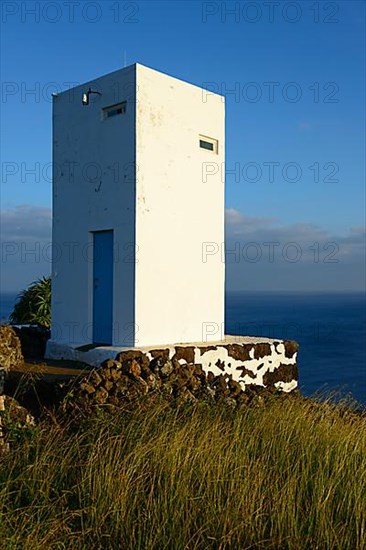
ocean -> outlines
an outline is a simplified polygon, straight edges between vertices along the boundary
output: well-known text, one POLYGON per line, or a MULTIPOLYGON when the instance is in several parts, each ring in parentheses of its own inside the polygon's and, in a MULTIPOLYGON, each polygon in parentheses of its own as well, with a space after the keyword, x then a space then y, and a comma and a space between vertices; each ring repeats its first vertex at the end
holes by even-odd
POLYGON ((227 334, 240 334, 297 340, 300 346, 298 357, 300 388, 303 394, 309 396, 321 392, 333 391, 345 394, 352 394, 353 398, 365 405, 366 401, 366 295, 362 293, 282 293, 228 292, 226 298, 226 319, 225 326, 227 334))
MULTIPOLYGON (((366 406, 366 295, 362 293, 312 293, 238 292, 226 292, 226 308, 225 333, 296 340, 300 346, 298 360, 300 379, 300 389, 304 395, 310 396, 320 392, 336 391, 342 394, 350 394, 356 400, 366 406)), ((16 299, 15 294, 0 294, 0 318, 2 323, 8 318, 16 299)))

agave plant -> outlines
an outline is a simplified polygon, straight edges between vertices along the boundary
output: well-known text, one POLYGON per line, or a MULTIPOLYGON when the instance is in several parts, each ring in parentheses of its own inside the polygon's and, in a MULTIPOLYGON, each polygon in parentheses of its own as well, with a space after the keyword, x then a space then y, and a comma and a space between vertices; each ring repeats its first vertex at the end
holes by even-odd
POLYGON ((51 325, 51 276, 43 277, 32 283, 27 289, 22 291, 19 295, 16 303, 10 316, 10 322, 13 324, 28 324, 37 325, 43 328, 49 329, 51 325))

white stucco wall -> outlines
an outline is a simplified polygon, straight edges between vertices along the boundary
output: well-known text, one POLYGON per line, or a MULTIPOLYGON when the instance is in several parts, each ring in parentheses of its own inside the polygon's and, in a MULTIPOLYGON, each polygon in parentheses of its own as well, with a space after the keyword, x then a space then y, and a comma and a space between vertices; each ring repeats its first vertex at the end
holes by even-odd
MULTIPOLYGON (((224 243, 224 184, 219 170, 205 182, 202 174, 204 163, 213 162, 220 166, 224 159, 225 144, 224 139, 224 103, 221 95, 210 96, 205 102, 206 93, 200 88, 145 67, 137 65, 137 134, 136 141, 137 181, 136 240, 138 247, 136 269, 136 346, 165 342, 186 342, 208 340, 202 332, 205 322, 215 323, 220 329, 224 319, 224 264, 219 254, 204 262, 202 258, 202 247, 205 242, 224 243), (218 154, 199 148, 199 134, 217 139, 219 143, 218 154)), ((210 335, 216 341, 220 333, 210 335)))
MULTIPOLYGON (((224 104, 221 96, 211 95, 203 102, 205 95, 200 88, 139 65, 133 65, 57 95, 53 104, 53 159, 54 167, 53 200, 53 240, 54 244, 52 316, 52 342, 82 345, 92 343, 92 232, 113 229, 115 242, 113 318, 113 345, 136 346, 209 340, 202 332, 204 323, 215 323, 221 330, 224 320, 224 264, 218 254, 208 262, 202 262, 202 246, 204 242, 222 243, 224 239, 224 187, 219 170, 205 182, 202 177, 203 163, 210 162, 221 164, 224 160, 224 104), (102 120, 102 108, 127 101, 126 114, 102 120), (218 154, 199 148, 199 134, 219 140, 218 154), (81 105, 81 95, 90 87, 101 92, 100 96, 92 96, 89 106, 81 105)), ((212 334, 212 339, 217 339, 219 334, 212 334)))
POLYGON ((113 229, 117 246, 114 264, 114 288, 113 315, 115 322, 116 343, 133 344, 134 300, 134 261, 133 254, 135 238, 135 179, 133 166, 135 161, 135 65, 107 75, 58 95, 53 101, 53 159, 54 167, 53 190, 53 242, 56 253, 53 263, 52 288, 52 339, 59 342, 85 344, 92 342, 92 231, 113 229), (127 104, 126 114, 102 121, 102 108, 126 100, 127 104), (82 93, 90 87, 101 92, 102 96, 92 95, 89 106, 83 106, 81 102, 82 93), (58 258, 57 250, 62 250, 58 258))

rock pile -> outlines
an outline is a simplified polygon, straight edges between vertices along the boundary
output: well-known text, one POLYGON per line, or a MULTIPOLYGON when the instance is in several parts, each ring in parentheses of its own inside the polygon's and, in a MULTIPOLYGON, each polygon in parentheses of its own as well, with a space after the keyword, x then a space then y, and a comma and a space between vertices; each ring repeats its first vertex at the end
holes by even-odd
POLYGON ((8 325, 0 325, 0 369, 4 369, 6 371, 11 368, 15 368, 24 364, 24 359, 21 347, 21 343, 19 338, 14 328, 8 325))
POLYGON ((246 385, 244 390, 240 383, 232 379, 232 375, 223 373, 215 376, 212 372, 205 373, 201 365, 190 363, 181 364, 176 358, 170 359, 160 355, 151 360, 140 351, 130 350, 117 355, 116 359, 107 359, 100 366, 85 377, 77 381, 69 393, 64 405, 68 411, 73 410, 88 412, 99 405, 110 410, 132 402, 146 394, 158 394, 169 400, 181 403, 202 400, 213 403, 221 402, 234 409, 245 405, 262 403, 267 396, 280 393, 274 385, 266 387, 255 385, 246 385))
POLYGON ((9 369, 23 365, 24 359, 22 352, 20 340, 12 327, 8 325, 0 325, 0 454, 8 449, 4 439, 4 419, 6 412, 6 401, 7 397, 3 395, 4 390, 5 374, 9 369))
POLYGON ((20 405, 14 398, 3 394, 0 398, 0 455, 6 453, 10 448, 11 444, 20 437, 23 432, 35 426, 35 420, 28 410, 20 405))

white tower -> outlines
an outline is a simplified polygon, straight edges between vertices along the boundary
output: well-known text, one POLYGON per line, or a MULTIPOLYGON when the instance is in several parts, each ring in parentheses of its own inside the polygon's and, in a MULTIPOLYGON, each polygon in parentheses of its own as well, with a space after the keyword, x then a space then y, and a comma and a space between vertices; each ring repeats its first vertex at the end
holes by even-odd
POLYGON ((224 260, 220 253, 224 238, 224 97, 137 64, 56 95, 53 104, 53 237, 52 342, 74 346, 96 343, 132 347, 205 341, 220 339, 224 320, 224 260), (207 260, 207 250, 212 254, 207 260))

